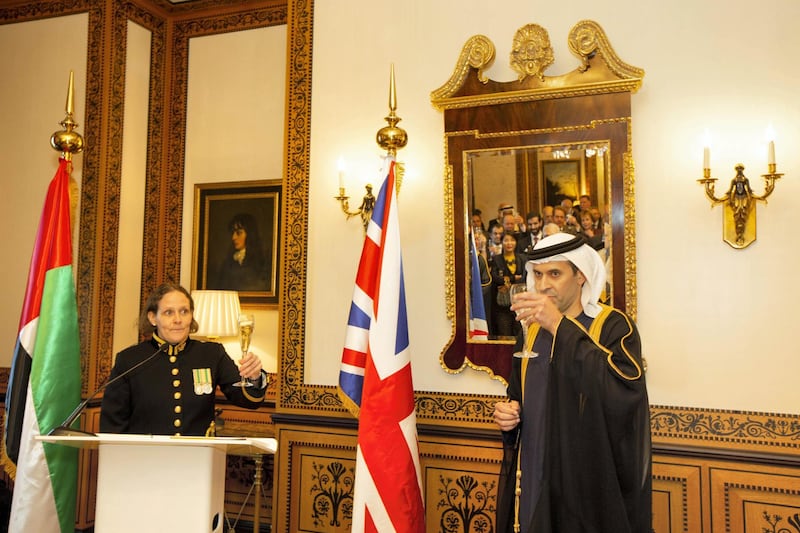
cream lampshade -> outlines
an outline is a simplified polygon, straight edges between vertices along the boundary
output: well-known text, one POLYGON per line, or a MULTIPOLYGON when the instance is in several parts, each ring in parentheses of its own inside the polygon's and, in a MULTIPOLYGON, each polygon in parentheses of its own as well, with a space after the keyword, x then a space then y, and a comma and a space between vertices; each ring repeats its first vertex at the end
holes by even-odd
POLYGON ((237 291, 209 290, 196 290, 191 293, 194 303, 194 317, 200 327, 195 335, 213 339, 221 337, 231 337, 239 335, 238 319, 240 312, 240 303, 237 291))

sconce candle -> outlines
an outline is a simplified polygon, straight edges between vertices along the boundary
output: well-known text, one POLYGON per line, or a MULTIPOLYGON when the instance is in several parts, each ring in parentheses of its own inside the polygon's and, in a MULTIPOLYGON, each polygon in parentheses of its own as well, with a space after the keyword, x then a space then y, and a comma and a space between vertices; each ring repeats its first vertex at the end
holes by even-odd
POLYGON ((707 145, 705 148, 704 146, 704 151, 703 168, 706 169, 710 169, 710 149, 707 145))
POLYGON ((338 186, 341 192, 344 188, 344 160, 340 157, 337 162, 338 172, 338 186))
POLYGON ((772 141, 769 141, 768 150, 768 164, 770 165, 774 165, 776 164, 775 157, 775 152, 774 141, 770 140, 772 141))

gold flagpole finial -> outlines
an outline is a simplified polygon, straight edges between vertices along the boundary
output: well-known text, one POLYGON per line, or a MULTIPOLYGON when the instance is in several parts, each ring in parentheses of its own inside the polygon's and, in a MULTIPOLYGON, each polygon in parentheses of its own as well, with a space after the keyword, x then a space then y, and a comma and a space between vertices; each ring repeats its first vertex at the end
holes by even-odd
POLYGON ((389 104, 389 115, 384 119, 388 122, 388 126, 384 126, 377 132, 376 141, 382 149, 387 150, 388 154, 392 156, 396 155, 397 150, 406 146, 408 140, 406 131, 396 125, 401 120, 396 114, 396 92, 395 83, 394 64, 391 64, 390 73, 389 104))
POLYGON ((391 64, 390 71, 390 83, 389 102, 389 106, 390 112, 395 112, 397 107, 396 96, 395 78, 394 69, 394 64, 391 64))
POLYGON ((71 162, 72 154, 81 152, 83 148, 83 140, 82 136, 73 130, 79 125, 73 119, 74 109, 74 72, 70 71, 68 91, 65 108, 66 116, 60 123, 64 129, 53 133, 50 139, 51 146, 56 150, 61 151, 64 159, 71 162))

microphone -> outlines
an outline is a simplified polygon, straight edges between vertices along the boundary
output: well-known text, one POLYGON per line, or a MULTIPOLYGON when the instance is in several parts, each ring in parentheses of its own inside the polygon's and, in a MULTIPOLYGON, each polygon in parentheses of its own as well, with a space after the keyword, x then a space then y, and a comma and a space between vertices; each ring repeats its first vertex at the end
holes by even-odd
POLYGON ((94 433, 88 432, 70 427, 87 406, 90 401, 98 394, 108 386, 133 372, 139 368, 152 360, 163 351, 165 346, 171 346, 164 341, 153 354, 130 368, 104 383, 76 407, 74 411, 63 421, 61 425, 52 429, 47 436, 98 436, 94 433))

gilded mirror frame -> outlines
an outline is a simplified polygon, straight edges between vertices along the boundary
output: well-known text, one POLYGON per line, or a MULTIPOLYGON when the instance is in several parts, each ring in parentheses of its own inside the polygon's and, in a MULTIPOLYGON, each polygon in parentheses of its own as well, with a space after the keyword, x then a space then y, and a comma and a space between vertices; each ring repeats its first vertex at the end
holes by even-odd
POLYGON ((519 75, 516 81, 500 82, 488 79, 483 72, 494 60, 494 44, 482 35, 473 36, 465 44, 450 79, 430 95, 433 104, 444 111, 446 158, 445 190, 448 249, 450 253, 446 259, 447 307, 453 334, 439 357, 442 368, 449 373, 457 373, 468 367, 486 372, 493 378, 504 381, 509 372, 513 343, 498 341, 476 341, 468 338, 468 259, 468 222, 465 165, 466 153, 483 150, 504 150, 531 147, 557 147, 590 143, 609 143, 612 248, 612 303, 636 319, 636 296, 634 172, 632 159, 630 97, 641 85, 644 71, 623 62, 617 57, 601 27, 593 21, 583 20, 570 30, 568 41, 570 49, 581 61, 574 71, 558 76, 545 76, 544 71, 554 60, 547 31, 535 24, 524 25, 515 35, 509 65, 519 75))

